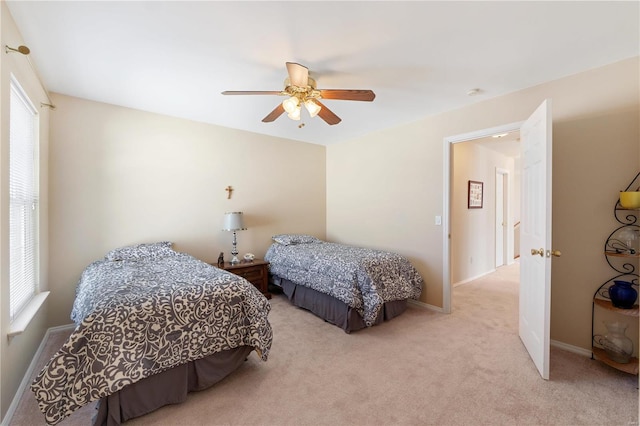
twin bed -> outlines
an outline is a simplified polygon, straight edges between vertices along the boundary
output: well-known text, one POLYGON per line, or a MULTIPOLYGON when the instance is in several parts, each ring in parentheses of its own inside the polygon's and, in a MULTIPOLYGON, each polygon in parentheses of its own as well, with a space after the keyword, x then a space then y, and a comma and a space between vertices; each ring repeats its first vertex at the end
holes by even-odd
MULTIPOLYGON (((39 373, 31 386, 47 424, 54 425, 84 405, 99 399, 94 425, 117 425, 129 419, 143 415, 163 406, 184 401, 188 392, 210 387, 239 367, 253 351, 266 362, 272 343, 273 333, 267 317, 270 311, 269 301, 247 280, 174 250, 170 241, 117 248, 85 269, 78 284, 71 316, 76 326, 68 340, 39 373)), ((343 329, 346 333, 375 325, 399 315, 406 309, 407 299, 420 297, 423 285, 422 278, 406 258, 394 253, 324 242, 312 236, 283 234, 276 236, 265 257, 269 262, 273 283, 279 286, 294 305, 308 310, 343 329)))
POLYGON ((348 333, 392 319, 405 311, 407 300, 419 298, 423 287, 423 279, 407 258, 395 253, 322 241, 313 236, 293 234, 281 234, 273 237, 273 243, 269 248, 264 259, 270 262, 270 273, 273 284, 282 288, 284 293, 294 305, 308 310, 326 321, 339 327, 348 333))
POLYGON ((77 326, 70 337, 37 376, 31 386, 47 424, 54 425, 84 405, 99 399, 99 408, 94 425, 117 424, 154 410, 164 405, 184 401, 187 391, 203 389, 215 383, 240 366, 253 350, 263 361, 267 360, 272 341, 272 330, 267 317, 271 306, 261 292, 243 278, 209 265, 187 254, 174 251, 168 241, 115 249, 85 269, 78 284, 71 317, 77 326))

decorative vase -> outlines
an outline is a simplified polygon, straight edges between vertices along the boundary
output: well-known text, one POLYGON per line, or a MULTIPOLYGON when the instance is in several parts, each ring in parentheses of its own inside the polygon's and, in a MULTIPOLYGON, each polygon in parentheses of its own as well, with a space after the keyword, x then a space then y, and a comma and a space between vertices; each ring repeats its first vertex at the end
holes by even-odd
POLYGON ((610 359, 619 363, 624 364, 628 363, 633 353, 633 343, 631 339, 624 334, 628 325, 628 324, 620 322, 604 322, 607 329, 607 333, 604 337, 604 349, 610 359))
POLYGON ((610 286, 608 292, 613 306, 624 309, 629 309, 633 308, 638 295, 637 291, 633 288, 631 282, 619 280, 615 280, 613 285, 610 286))
POLYGON ((620 193, 620 203, 623 208, 633 209, 640 208, 640 191, 624 191, 620 193))

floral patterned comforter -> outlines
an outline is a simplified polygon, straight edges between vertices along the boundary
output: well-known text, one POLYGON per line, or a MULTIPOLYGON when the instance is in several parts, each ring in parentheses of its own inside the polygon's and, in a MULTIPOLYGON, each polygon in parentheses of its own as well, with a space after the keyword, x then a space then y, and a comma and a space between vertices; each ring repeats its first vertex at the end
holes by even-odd
POLYGON ((322 293, 332 296, 358 311, 363 318, 367 326, 371 326, 375 321, 384 303, 390 301, 419 298, 423 288, 423 280, 419 273, 406 258, 396 253, 326 242, 320 240, 308 242, 297 238, 305 243, 291 243, 291 239, 276 238, 286 243, 273 242, 264 258, 270 262, 270 271, 274 276, 287 279, 298 285, 306 286, 322 293))
POLYGON ((180 364, 205 357, 214 353, 244 345, 253 347, 262 360, 266 362, 272 342, 272 330, 267 318, 270 308, 268 301, 255 287, 243 278, 211 266, 187 254, 174 251, 165 246, 161 249, 153 246, 151 252, 138 249, 132 257, 130 251, 123 256, 108 256, 89 265, 83 273, 77 288, 72 317, 77 326, 68 340, 46 365, 33 382, 31 387, 48 424, 56 424, 83 405, 111 394, 132 383, 180 364))

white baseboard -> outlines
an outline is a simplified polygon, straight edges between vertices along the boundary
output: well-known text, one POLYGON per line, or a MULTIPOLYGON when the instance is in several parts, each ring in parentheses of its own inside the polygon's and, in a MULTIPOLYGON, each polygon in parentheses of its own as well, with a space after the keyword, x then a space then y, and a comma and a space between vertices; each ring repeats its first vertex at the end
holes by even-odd
POLYGON ((475 276, 452 284, 452 287, 456 287, 470 282, 476 280, 485 276, 493 273, 497 271, 496 270, 495 268, 493 269, 475 276))
POLYGON ((419 301, 418 301, 411 299, 407 299, 408 303, 414 305, 427 309, 435 311, 442 313, 444 313, 444 312, 443 308, 439 307, 419 301))
POLYGON ((589 350, 562 342, 554 340, 551 340, 550 343, 551 346, 555 347, 580 355, 591 358, 592 354, 591 350, 589 350))
POLYGON ((29 366, 14 396, 5 416, 0 424, 0 426, 8 426, 11 421, 23 394, 27 389, 30 383, 30 379, 36 367, 37 362, 43 351, 46 342, 51 332, 61 331, 63 330, 72 329, 76 326, 73 323, 68 325, 58 326, 47 329, 43 338, 36 352, 33 357, 29 366))

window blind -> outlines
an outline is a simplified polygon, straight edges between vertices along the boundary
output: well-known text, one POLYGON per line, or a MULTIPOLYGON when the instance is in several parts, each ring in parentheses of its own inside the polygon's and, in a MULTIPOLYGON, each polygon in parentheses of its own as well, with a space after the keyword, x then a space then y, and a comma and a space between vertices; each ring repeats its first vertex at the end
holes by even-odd
POLYGON ((10 230, 10 316, 11 323, 36 293, 38 289, 38 200, 39 196, 37 176, 38 166, 38 119, 36 110, 18 83, 14 78, 11 82, 10 105, 10 141, 9 164, 10 230))

